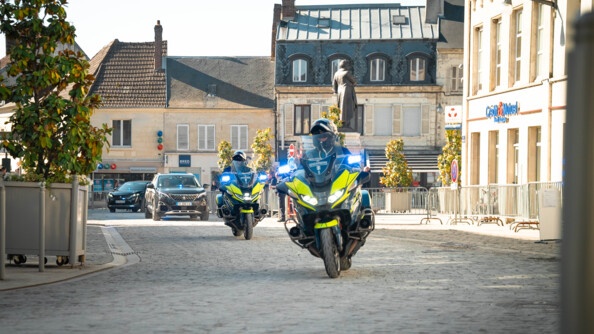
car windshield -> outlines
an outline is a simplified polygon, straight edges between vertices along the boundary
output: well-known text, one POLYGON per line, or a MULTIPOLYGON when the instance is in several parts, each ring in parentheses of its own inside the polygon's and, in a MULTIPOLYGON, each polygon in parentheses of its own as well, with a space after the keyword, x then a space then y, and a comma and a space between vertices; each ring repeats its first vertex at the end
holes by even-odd
POLYGON ((159 178, 158 186, 166 188, 195 188, 200 186, 195 177, 191 175, 166 175, 159 178))
POLYGON ((146 183, 142 182, 127 182, 118 188, 119 191, 140 191, 145 189, 146 185, 146 183))

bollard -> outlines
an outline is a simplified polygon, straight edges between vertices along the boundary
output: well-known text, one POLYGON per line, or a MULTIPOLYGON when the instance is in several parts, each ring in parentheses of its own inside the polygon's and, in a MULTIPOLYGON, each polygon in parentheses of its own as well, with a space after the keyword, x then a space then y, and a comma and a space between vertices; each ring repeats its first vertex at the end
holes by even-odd
POLYGON ((568 58, 568 74, 566 126, 564 145, 565 162, 564 179, 563 233, 561 273, 561 333, 594 333, 594 318, 591 313, 594 308, 594 248, 594 215, 591 207, 594 200, 591 189, 594 179, 591 166, 594 166, 594 119, 592 111, 594 104, 594 95, 591 90, 594 85, 594 68, 591 63, 594 58, 594 14, 590 12, 579 18, 575 23, 574 48, 568 58))
POLYGON ((44 273, 45 267, 45 182, 40 182, 40 200, 39 223, 39 271, 44 273))

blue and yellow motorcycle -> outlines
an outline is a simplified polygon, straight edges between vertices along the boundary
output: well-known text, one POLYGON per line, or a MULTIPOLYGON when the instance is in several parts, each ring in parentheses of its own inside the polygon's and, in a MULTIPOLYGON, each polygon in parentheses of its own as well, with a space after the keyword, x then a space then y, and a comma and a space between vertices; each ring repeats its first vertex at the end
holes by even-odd
POLYGON ((338 277, 342 270, 348 270, 352 263, 352 258, 365 243, 367 237, 375 229, 375 217, 371 207, 371 199, 368 191, 362 189, 362 185, 369 177, 368 172, 362 172, 361 155, 331 155, 324 158, 301 158, 302 169, 297 170, 289 180, 278 185, 276 190, 284 192, 290 197, 296 215, 285 222, 285 228, 292 241, 300 247, 308 250, 312 255, 323 259, 327 275, 332 278, 338 277))
POLYGON ((238 237, 243 234, 246 240, 250 240, 253 235, 253 229, 266 215, 268 210, 265 205, 261 205, 260 200, 262 196, 267 177, 265 173, 256 173, 242 162, 232 161, 231 172, 224 172, 220 177, 220 189, 222 193, 217 195, 216 199, 217 207, 217 217, 223 218, 225 225, 231 227, 233 235, 238 237))

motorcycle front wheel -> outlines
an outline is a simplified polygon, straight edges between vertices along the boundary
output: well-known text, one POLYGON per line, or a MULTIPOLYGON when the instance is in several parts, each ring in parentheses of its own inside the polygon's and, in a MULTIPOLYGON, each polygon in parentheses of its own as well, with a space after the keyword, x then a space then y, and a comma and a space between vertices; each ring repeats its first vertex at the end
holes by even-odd
POLYGON ((253 214, 242 214, 242 216, 244 220, 243 224, 244 228, 244 236, 246 240, 250 240, 252 238, 253 234, 253 224, 254 218, 253 214))
POLYGON ((337 278, 340 274, 340 257, 332 230, 328 228, 324 228, 319 231, 320 235, 321 250, 322 256, 327 274, 331 278, 337 278))

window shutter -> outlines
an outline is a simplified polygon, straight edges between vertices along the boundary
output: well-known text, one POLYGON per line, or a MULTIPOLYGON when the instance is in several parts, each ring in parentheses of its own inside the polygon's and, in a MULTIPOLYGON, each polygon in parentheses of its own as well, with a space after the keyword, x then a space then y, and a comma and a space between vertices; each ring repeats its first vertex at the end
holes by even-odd
POLYGON ((393 106, 393 119, 392 134, 395 135, 401 135, 401 121, 402 105, 398 104, 394 105, 393 106))
POLYGON ((374 112, 374 106, 371 104, 367 105, 367 104, 363 106, 365 111, 364 115, 365 119, 364 120, 364 134, 367 135, 374 135, 374 116, 373 118, 374 112))
POLYGON ((422 135, 427 134, 429 134, 430 130, 430 105, 425 104, 421 106, 422 113, 421 126, 421 133, 422 135))
POLYGON ((189 150, 189 126, 186 124, 178 124, 177 127, 177 150, 189 150))
POLYGON ((205 136, 206 128, 208 128, 204 125, 198 125, 198 149, 201 150, 205 150, 206 148, 206 134, 205 136))
POLYGON ((294 104, 289 104, 285 105, 285 127, 286 135, 289 136, 293 136, 294 134, 294 104))
POLYGON ((206 149, 209 150, 215 150, 215 129, 214 125, 211 125, 207 126, 207 144, 206 149))
MULTIPOLYGON (((311 123, 321 117, 321 105, 317 104, 312 104, 311 107, 311 123)), ((310 129, 303 129, 308 131, 310 129)), ((327 108, 326 109, 327 111, 327 108)))
POLYGON ((240 126, 240 149, 245 150, 249 149, 248 148, 248 129, 247 125, 243 125, 245 126, 240 126))

